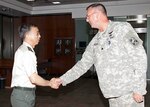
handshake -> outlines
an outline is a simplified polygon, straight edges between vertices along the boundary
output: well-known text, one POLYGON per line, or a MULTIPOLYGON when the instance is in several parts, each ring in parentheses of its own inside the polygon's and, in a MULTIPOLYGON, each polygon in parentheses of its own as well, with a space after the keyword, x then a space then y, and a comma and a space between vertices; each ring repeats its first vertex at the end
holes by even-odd
POLYGON ((62 80, 59 78, 52 78, 49 83, 49 86, 54 89, 58 89, 61 84, 62 84, 62 80))

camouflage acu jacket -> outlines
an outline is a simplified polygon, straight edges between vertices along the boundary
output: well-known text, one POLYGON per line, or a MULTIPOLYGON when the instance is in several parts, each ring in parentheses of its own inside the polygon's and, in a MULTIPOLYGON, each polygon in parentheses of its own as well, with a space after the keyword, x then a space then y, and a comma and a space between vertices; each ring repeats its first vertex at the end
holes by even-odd
POLYGON ((143 47, 143 43, 142 41, 129 23, 125 22, 111 22, 111 20, 107 28, 104 32, 98 32, 90 42, 82 56, 82 59, 76 63, 73 67, 60 77, 63 81, 63 85, 65 85, 75 80, 85 73, 90 67, 94 64, 97 74, 100 88, 103 94, 106 98, 114 97, 118 97, 125 94, 132 92, 137 92, 142 94, 142 95, 146 94, 146 80, 147 62, 147 58, 145 50, 143 47))

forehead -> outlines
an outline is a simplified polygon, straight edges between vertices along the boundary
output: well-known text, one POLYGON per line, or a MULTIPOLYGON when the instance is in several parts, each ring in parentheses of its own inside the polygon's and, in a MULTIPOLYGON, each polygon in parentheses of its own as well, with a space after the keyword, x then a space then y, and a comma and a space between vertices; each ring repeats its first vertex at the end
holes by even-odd
POLYGON ((39 31, 38 27, 34 26, 31 26, 30 31, 39 31))
POLYGON ((92 7, 90 7, 89 9, 88 7, 87 13, 91 13, 95 11, 96 9, 92 7))

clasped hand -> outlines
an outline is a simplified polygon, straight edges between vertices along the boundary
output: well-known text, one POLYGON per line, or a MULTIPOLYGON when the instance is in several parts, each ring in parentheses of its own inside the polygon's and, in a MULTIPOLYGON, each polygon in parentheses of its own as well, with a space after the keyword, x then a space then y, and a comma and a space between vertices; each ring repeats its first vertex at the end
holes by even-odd
POLYGON ((54 89, 58 89, 59 87, 62 83, 61 79, 59 78, 52 78, 50 81, 50 87, 54 89))

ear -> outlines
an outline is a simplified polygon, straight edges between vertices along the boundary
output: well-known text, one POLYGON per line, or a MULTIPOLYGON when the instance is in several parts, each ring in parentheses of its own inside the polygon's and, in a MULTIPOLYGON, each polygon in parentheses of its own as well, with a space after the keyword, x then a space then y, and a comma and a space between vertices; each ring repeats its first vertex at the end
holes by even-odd
POLYGON ((26 32, 25 37, 25 38, 29 38, 30 36, 29 32, 26 32))

